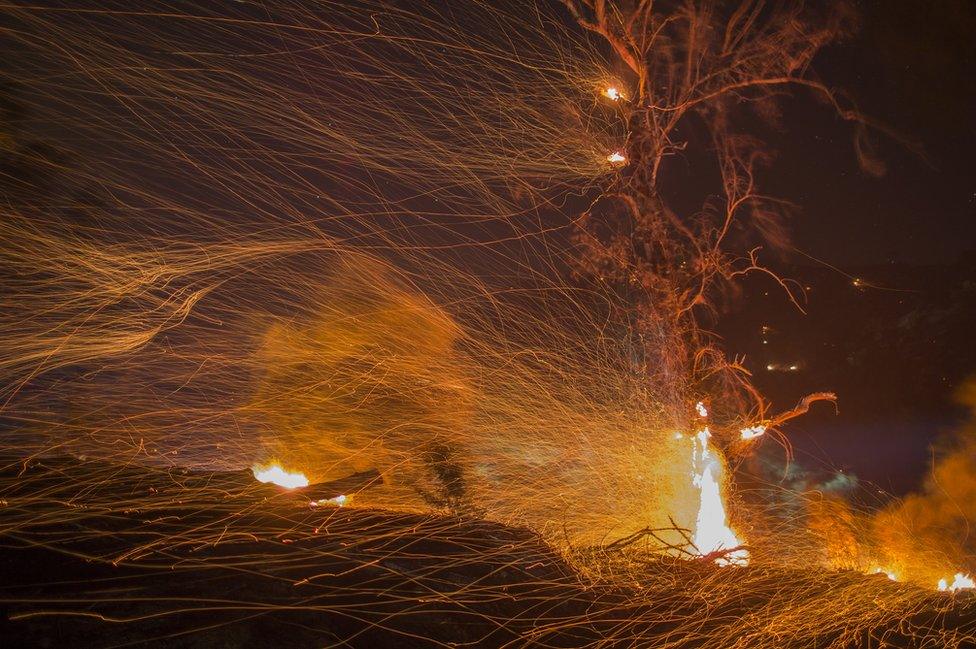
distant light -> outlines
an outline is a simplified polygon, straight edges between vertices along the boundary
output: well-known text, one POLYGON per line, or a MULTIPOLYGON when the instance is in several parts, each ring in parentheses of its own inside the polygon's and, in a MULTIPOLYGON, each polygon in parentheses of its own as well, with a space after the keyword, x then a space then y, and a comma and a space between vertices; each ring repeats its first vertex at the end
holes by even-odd
POLYGON ((620 151, 616 151, 607 156, 607 161, 613 164, 617 165, 626 163, 626 158, 620 151))
POLYGON ((768 340, 764 340, 766 339, 762 340, 762 344, 768 344, 768 340))
POLYGON ((613 101, 619 101, 622 97, 619 91, 616 87, 611 86, 605 89, 604 96, 605 96, 613 101))
POLYGON ((860 278, 854 278, 852 282, 852 286, 858 287, 862 286, 863 282, 860 278))
POLYGON ((771 364, 768 364, 766 367, 767 371, 771 371, 775 370, 775 365, 771 364))
POLYGON ((796 365, 790 365, 789 368, 790 371, 796 371, 798 370, 798 366, 796 365))

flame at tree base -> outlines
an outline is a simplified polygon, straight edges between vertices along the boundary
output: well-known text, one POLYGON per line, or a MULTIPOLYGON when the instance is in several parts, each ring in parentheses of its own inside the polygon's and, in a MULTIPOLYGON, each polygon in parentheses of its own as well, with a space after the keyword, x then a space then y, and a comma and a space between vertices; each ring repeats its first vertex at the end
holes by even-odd
POLYGON ((721 486, 723 467, 719 455, 709 448, 708 442, 711 434, 706 426, 694 436, 692 462, 693 469, 692 480, 701 495, 692 541, 698 553, 702 556, 728 551, 716 559, 716 563, 723 566, 728 565, 746 566, 749 560, 749 552, 743 548, 740 540, 729 526, 721 486))

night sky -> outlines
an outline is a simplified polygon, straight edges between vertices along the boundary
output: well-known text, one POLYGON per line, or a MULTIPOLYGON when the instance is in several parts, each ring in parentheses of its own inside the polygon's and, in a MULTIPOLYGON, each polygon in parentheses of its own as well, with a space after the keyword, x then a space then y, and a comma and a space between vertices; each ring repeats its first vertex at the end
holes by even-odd
POLYGON ((945 263, 976 247, 974 220, 976 213, 976 178, 971 157, 976 143, 976 93, 971 75, 976 63, 976 47, 972 35, 976 29, 976 5, 965 0, 934 1, 860 1, 861 31, 845 45, 827 49, 815 65, 823 80, 848 92, 863 112, 917 146, 915 151, 879 133, 872 139, 888 172, 878 179, 859 171, 854 161, 849 135, 830 114, 804 102, 783 142, 781 164, 783 192, 802 206, 802 215, 792 224, 797 249, 835 265, 858 266, 886 263, 945 263))

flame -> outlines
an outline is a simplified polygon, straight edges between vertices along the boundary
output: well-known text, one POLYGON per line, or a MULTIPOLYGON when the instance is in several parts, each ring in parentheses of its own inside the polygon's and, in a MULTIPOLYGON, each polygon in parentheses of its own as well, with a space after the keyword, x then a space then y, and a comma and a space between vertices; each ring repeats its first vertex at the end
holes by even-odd
POLYGON ((707 409, 702 401, 699 401, 696 405, 696 410, 699 416, 703 418, 707 418, 708 414, 707 409))
POLYGON ((278 461, 272 461, 271 463, 263 467, 256 465, 252 468, 252 473, 257 480, 264 483, 272 483, 288 489, 308 486, 309 482, 306 476, 300 472, 290 472, 285 470, 278 461))
POLYGON ((963 589, 971 589, 976 588, 976 582, 970 575, 958 572, 954 576, 953 580, 950 584, 946 578, 940 579, 938 583, 938 590, 953 592, 963 589))
POLYGON ((723 550, 733 550, 715 561, 720 565, 748 565, 749 552, 741 547, 742 543, 728 525, 727 516, 721 490, 720 480, 722 473, 720 457, 707 446, 711 433, 706 426, 694 436, 692 482, 700 490, 700 502, 692 541, 700 554, 704 555, 723 550))
POLYGON ((348 503, 349 497, 343 494, 332 498, 316 500, 310 502, 311 507, 326 506, 330 506, 343 507, 348 503))
POLYGON ((622 164, 626 162, 626 158, 620 151, 616 151, 607 156, 607 161, 613 164, 622 164))
POLYGON ((750 440, 763 435, 766 431, 766 426, 762 424, 758 424, 753 426, 740 429, 741 439, 746 440, 750 440))
POLYGON ((613 101, 619 101, 622 97, 622 96, 618 88, 612 86, 607 88, 606 88, 603 94, 605 96, 613 101))
POLYGON ((873 568, 872 574, 883 574, 890 580, 894 581, 898 581, 898 576, 893 572, 889 570, 879 567, 873 568))

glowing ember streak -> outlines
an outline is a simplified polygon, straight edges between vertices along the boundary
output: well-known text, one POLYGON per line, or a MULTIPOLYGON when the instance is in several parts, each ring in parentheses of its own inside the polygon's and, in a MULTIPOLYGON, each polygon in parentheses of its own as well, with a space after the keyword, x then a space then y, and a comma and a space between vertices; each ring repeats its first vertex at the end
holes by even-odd
POLYGON ((721 491, 720 481, 722 470, 720 459, 708 446, 708 441, 711 435, 707 427, 697 433, 694 439, 692 482, 700 490, 700 503, 692 541, 701 555, 706 555, 714 552, 737 549, 716 560, 719 565, 748 565, 749 551, 740 548, 742 543, 728 526, 726 513, 721 491))
POLYGON ((275 461, 263 468, 256 465, 251 468, 255 478, 259 481, 265 483, 272 483, 290 489, 308 486, 309 482, 305 475, 300 472, 293 472, 285 471, 279 462, 275 461))
POLYGON ((604 91, 604 95, 613 101, 619 101, 622 97, 619 91, 616 87, 609 87, 604 91))
POLYGON ((766 431, 766 426, 761 424, 760 424, 740 429, 741 439, 746 440, 750 440, 763 435, 766 431))
POLYGON ((938 585, 938 590, 952 592, 963 589, 971 589, 976 588, 976 582, 970 575, 959 572, 955 574, 952 582, 950 583, 944 578, 939 580, 938 585))
POLYGON ((618 151, 615 151, 607 157, 607 161, 613 164, 622 164, 626 162, 626 158, 623 154, 618 151))

